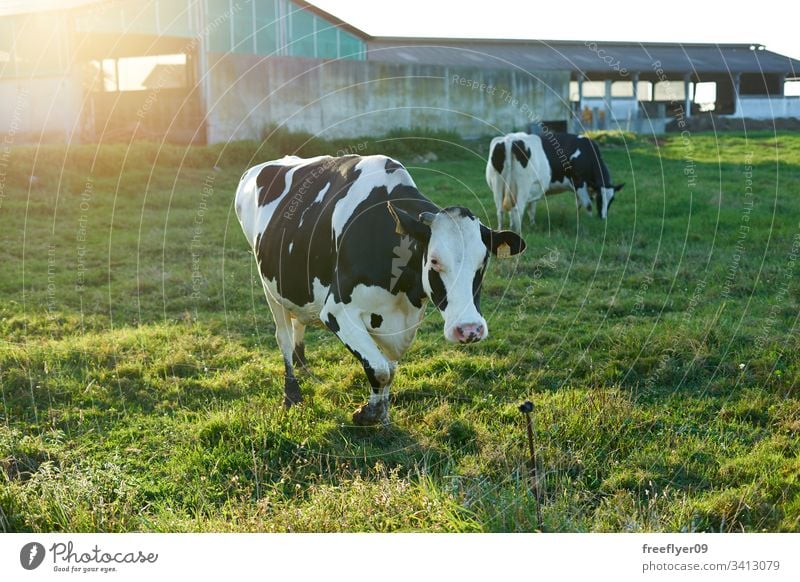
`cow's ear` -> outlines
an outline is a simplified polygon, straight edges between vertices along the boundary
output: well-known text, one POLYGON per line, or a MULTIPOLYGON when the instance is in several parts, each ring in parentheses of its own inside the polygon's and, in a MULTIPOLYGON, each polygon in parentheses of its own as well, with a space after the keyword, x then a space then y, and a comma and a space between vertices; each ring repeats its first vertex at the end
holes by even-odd
POLYGON ((511 231, 495 231, 483 225, 480 226, 482 240, 492 253, 499 258, 505 258, 522 253, 526 247, 525 241, 517 234, 511 231))
POLYGON ((390 214, 395 222, 395 234, 408 235, 420 242, 427 244, 431 235, 430 227, 422 220, 410 214, 399 208, 394 207, 391 202, 387 202, 387 207, 390 214))
POLYGON ((614 185, 612 186, 614 190, 615 193, 618 192, 624 187, 625 183, 620 183, 622 184, 614 185))

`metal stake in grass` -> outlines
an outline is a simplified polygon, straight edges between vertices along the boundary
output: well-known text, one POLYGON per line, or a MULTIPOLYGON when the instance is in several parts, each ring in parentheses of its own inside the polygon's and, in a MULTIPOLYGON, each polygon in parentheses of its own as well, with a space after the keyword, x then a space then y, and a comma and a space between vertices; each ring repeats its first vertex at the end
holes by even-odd
POLYGON ((539 531, 543 531, 543 523, 541 511, 541 499, 539 487, 539 482, 537 476, 537 468, 536 457, 533 434, 533 423, 531 415, 534 409, 532 401, 527 400, 519 406, 519 410, 525 415, 530 456, 530 475, 536 499, 536 506, 537 522, 539 531))

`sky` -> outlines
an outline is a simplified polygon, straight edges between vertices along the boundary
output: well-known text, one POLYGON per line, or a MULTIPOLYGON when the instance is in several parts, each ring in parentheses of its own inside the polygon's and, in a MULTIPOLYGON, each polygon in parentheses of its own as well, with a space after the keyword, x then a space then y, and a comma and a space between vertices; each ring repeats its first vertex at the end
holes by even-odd
POLYGON ((800 33, 797 26, 797 10, 790 1, 760 0, 741 9, 731 3, 676 0, 655 2, 608 0, 589 2, 582 0, 551 1, 518 0, 309 0, 314 4, 373 36, 414 36, 562 40, 694 42, 711 43, 756 43, 765 45, 769 50, 800 59, 800 33))

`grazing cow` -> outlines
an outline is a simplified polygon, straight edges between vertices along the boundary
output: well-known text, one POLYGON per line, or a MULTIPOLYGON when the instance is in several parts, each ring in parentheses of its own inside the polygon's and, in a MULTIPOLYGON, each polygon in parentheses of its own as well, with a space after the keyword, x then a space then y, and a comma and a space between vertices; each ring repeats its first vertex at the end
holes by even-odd
POLYGON ((488 326, 480 311, 480 289, 490 252, 501 257, 522 253, 526 244, 515 232, 489 230, 468 210, 461 207, 439 208, 419 192, 403 165, 385 156, 320 157, 304 159, 292 156, 253 167, 245 172, 236 191, 235 209, 245 234, 254 252, 265 293, 275 321, 277 342, 285 363, 284 404, 287 408, 303 400, 293 367, 305 364, 304 333, 306 325, 320 322, 327 326, 362 364, 372 390, 368 401, 354 412, 354 424, 388 423, 388 396, 397 363, 412 343, 429 298, 444 316, 444 336, 450 342, 471 343, 487 338, 488 326))
POLYGON ((598 216, 605 220, 616 194, 625 184, 613 185, 609 171, 601 155, 596 142, 584 136, 565 133, 555 133, 549 132, 542 135, 542 144, 551 172, 551 183, 547 191, 547 195, 570 190, 575 191, 577 204, 591 213, 592 207, 590 192, 594 194, 598 216))
POLYGON ((545 193, 551 181, 551 173, 543 148, 541 139, 537 136, 520 132, 494 138, 490 144, 489 157, 486 168, 486 181, 493 193, 497 212, 498 228, 502 228, 504 212, 509 214, 511 230, 521 233, 522 215, 526 207, 530 204, 529 215, 531 222, 535 222, 535 204, 545 193))

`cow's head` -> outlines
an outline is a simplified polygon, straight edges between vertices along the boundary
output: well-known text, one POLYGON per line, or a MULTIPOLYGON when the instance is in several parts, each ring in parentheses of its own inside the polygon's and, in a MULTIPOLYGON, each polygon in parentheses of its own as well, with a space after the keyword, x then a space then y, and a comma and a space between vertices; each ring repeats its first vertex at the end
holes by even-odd
POLYGON ((602 186, 596 189, 595 200, 599 217, 604 220, 607 219, 609 209, 614 200, 616 193, 624 187, 624 183, 615 185, 609 183, 609 186, 602 186))
POLYGON ((390 211, 394 217, 399 231, 412 236, 423 248, 422 270, 421 274, 423 287, 428 296, 444 316, 444 335, 449 342, 470 343, 480 341, 488 336, 488 326, 480 311, 480 291, 490 252, 496 256, 505 257, 521 253, 526 247, 524 240, 518 235, 510 231, 495 231, 485 226, 466 208, 452 207, 435 213, 424 212, 416 216, 389 205, 390 211))

